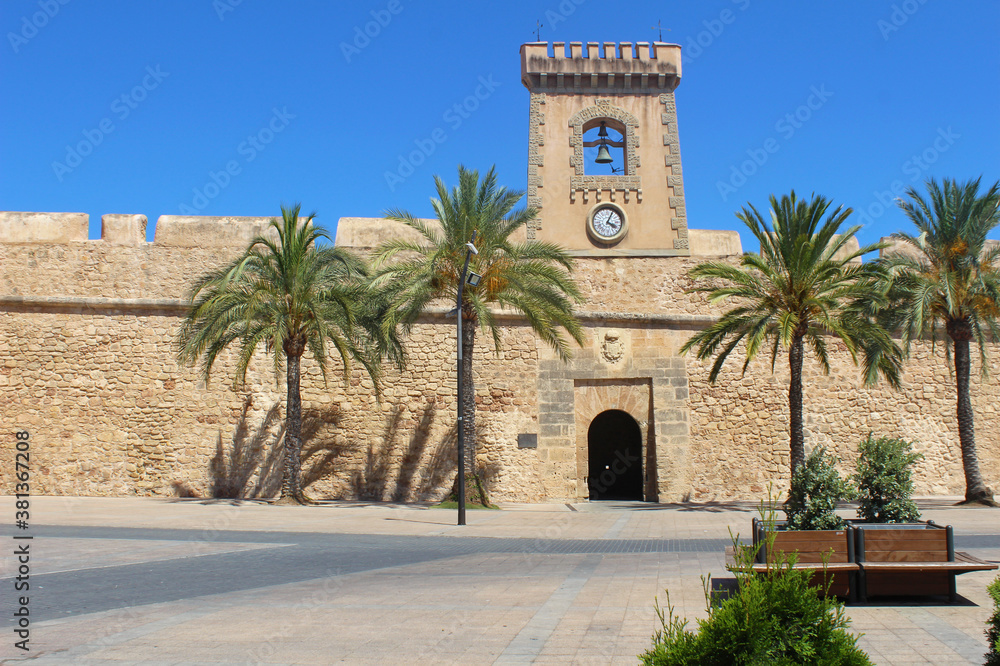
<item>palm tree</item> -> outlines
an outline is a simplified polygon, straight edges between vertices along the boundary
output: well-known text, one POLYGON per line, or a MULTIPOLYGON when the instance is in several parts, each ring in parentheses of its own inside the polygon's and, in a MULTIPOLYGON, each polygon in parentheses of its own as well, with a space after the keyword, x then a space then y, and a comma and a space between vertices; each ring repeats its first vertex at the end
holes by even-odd
POLYGON ((703 262, 690 271, 690 277, 706 282, 689 290, 707 294, 710 303, 736 298, 736 307, 723 314, 719 320, 693 336, 681 348, 683 354, 697 346, 697 359, 716 357, 708 378, 714 383, 729 355, 742 343, 746 344, 743 374, 761 349, 769 347, 773 372, 779 348, 787 348, 790 376, 788 397, 790 416, 790 464, 793 477, 804 462, 804 440, 802 414, 802 367, 807 342, 825 373, 829 373, 828 337, 841 339, 856 364, 859 350, 864 354, 863 373, 866 384, 874 383, 881 372, 893 387, 899 387, 900 351, 887 332, 869 316, 871 307, 862 306, 860 297, 873 297, 871 286, 879 273, 876 264, 858 264, 855 260, 880 246, 872 245, 851 252, 846 245, 860 227, 855 226, 838 235, 839 228, 853 210, 839 207, 823 219, 831 204, 826 198, 814 195, 811 201, 797 200, 794 191, 780 199, 770 196, 772 227, 750 203, 738 215, 760 243, 761 253, 745 252, 738 266, 722 262, 703 262))
POLYGON ((300 390, 300 367, 302 355, 308 350, 327 380, 331 345, 341 359, 345 383, 349 377, 352 360, 360 363, 378 386, 381 356, 401 360, 392 327, 379 327, 379 300, 367 299, 364 281, 367 271, 363 261, 345 250, 331 246, 316 247, 317 240, 330 238, 324 230, 313 225, 314 213, 300 220, 300 206, 282 207, 282 220, 272 219, 270 225, 277 235, 254 237, 244 254, 228 265, 202 276, 191 288, 189 296, 192 306, 178 333, 178 357, 181 364, 192 365, 201 358, 201 370, 206 383, 220 353, 234 343, 239 347, 233 387, 243 386, 250 361, 262 344, 273 361, 276 378, 283 363, 286 367, 286 419, 281 503, 306 503, 300 483, 302 414, 300 390))
POLYGON ((534 208, 514 208, 524 193, 499 186, 492 166, 480 183, 479 172, 459 166, 459 185, 449 191, 442 179, 435 175, 437 198, 430 199, 438 222, 419 219, 404 210, 387 210, 386 218, 400 222, 420 233, 420 241, 398 239, 386 242, 376 249, 373 262, 377 271, 373 284, 388 305, 384 325, 390 328, 400 325, 407 333, 433 301, 455 302, 459 278, 467 252, 466 245, 475 230, 478 254, 473 257, 469 268, 483 277, 477 286, 466 285, 462 309, 463 325, 463 419, 467 468, 471 473, 481 496, 473 501, 487 502, 475 462, 475 411, 472 363, 477 326, 491 334, 495 352, 501 350, 501 330, 494 307, 512 310, 523 316, 535 333, 565 360, 570 356, 570 344, 565 334, 582 344, 582 330, 573 313, 573 303, 581 301, 580 292, 571 277, 572 260, 558 245, 535 241, 517 242, 511 237, 537 215, 534 208))
POLYGON ((995 505, 992 492, 985 484, 979 469, 969 388, 970 372, 970 342, 979 347, 982 377, 988 376, 987 337, 996 341, 1000 335, 996 319, 1000 313, 1000 246, 986 246, 986 235, 1000 224, 1000 182, 994 183, 984 195, 979 194, 980 178, 964 183, 945 179, 941 185, 932 179, 926 183, 927 199, 912 188, 907 190, 908 201, 900 200, 899 206, 917 228, 918 234, 896 233, 891 236, 901 242, 904 251, 890 253, 882 260, 892 278, 888 285, 890 303, 885 312, 885 324, 900 330, 906 351, 913 340, 929 335, 934 345, 943 330, 947 359, 953 360, 957 391, 957 419, 966 485, 965 501, 995 505))

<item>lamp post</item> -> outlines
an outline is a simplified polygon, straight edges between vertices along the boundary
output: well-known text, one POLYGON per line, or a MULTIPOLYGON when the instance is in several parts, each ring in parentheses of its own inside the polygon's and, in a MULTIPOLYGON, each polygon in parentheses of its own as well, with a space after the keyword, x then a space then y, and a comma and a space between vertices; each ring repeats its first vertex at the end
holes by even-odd
POLYGON ((468 268, 472 254, 479 254, 474 244, 477 232, 473 230, 471 241, 466 244, 467 254, 459 280, 457 292, 457 305, 456 309, 457 325, 457 421, 458 438, 457 440, 458 470, 458 525, 466 525, 465 496, 466 495, 464 425, 463 363, 463 334, 462 297, 467 278, 470 285, 477 286, 481 276, 475 273, 468 274, 468 268))

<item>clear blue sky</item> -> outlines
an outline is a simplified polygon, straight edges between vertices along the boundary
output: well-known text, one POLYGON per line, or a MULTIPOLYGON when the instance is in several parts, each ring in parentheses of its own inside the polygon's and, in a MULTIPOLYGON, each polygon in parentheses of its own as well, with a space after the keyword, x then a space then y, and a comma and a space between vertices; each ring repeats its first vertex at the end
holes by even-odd
POLYGON ((523 190, 526 182, 528 94, 520 82, 519 45, 533 39, 537 19, 543 41, 652 41, 658 36, 651 26, 662 20, 664 40, 684 46, 684 70, 677 98, 689 222, 695 228, 740 229, 733 212, 748 201, 766 207, 768 193, 820 193, 857 210, 865 243, 906 225, 889 200, 892 186, 920 186, 927 177, 1000 179, 1000 3, 995 0, 938 0, 807 2, 748 0, 607 3, 594 0, 486 3, 399 0, 347 3, 306 0, 163 0, 4 0, 1 13, 0 78, 0 210, 87 212, 91 217, 91 237, 98 237, 103 213, 144 213, 152 226, 160 214, 275 215, 281 202, 300 202, 331 230, 341 216, 378 216, 393 206, 428 216, 434 173, 453 183, 458 163, 484 170, 496 163, 503 184, 523 190), (421 143, 430 155, 400 182, 386 180, 421 143), (478 108, 462 117, 452 110, 486 81, 478 108))

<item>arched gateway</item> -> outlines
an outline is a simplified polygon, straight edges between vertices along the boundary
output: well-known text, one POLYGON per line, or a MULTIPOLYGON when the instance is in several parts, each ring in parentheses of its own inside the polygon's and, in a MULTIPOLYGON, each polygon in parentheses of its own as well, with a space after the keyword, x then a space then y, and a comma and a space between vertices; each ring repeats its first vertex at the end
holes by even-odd
POLYGON ((588 432, 588 476, 589 500, 644 500, 643 483, 642 438, 640 426, 630 414, 620 410, 607 410, 596 416, 591 423, 588 432))

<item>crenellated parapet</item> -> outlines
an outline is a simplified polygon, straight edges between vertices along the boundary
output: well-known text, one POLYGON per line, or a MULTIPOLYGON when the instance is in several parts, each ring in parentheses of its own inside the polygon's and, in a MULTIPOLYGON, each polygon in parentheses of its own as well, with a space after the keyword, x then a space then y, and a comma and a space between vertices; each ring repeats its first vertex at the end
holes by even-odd
POLYGON ((101 216, 101 238, 88 238, 89 215, 81 213, 0 212, 0 307, 39 308, 44 311, 103 308, 105 312, 168 311, 173 315, 182 314, 191 283, 200 276, 218 268, 240 255, 255 236, 275 234, 269 226, 271 217, 221 217, 164 215, 157 218, 154 242, 147 242, 147 217, 139 214, 114 214, 101 216))
POLYGON ((524 43, 521 48, 522 82, 531 92, 618 93, 631 93, 672 92, 681 80, 681 46, 659 42, 603 42, 570 42, 568 54, 565 42, 553 42, 553 56, 548 53, 548 42, 524 43))
MULTIPOLYGON (((97 243, 120 246, 147 246, 147 217, 139 214, 110 214, 102 216, 102 229, 100 241, 88 239, 89 215, 84 213, 16 212, 0 212, 0 244, 52 244, 97 243)), ((157 219, 153 244, 164 247, 221 248, 245 247, 255 236, 271 234, 270 217, 162 215, 157 219)))

